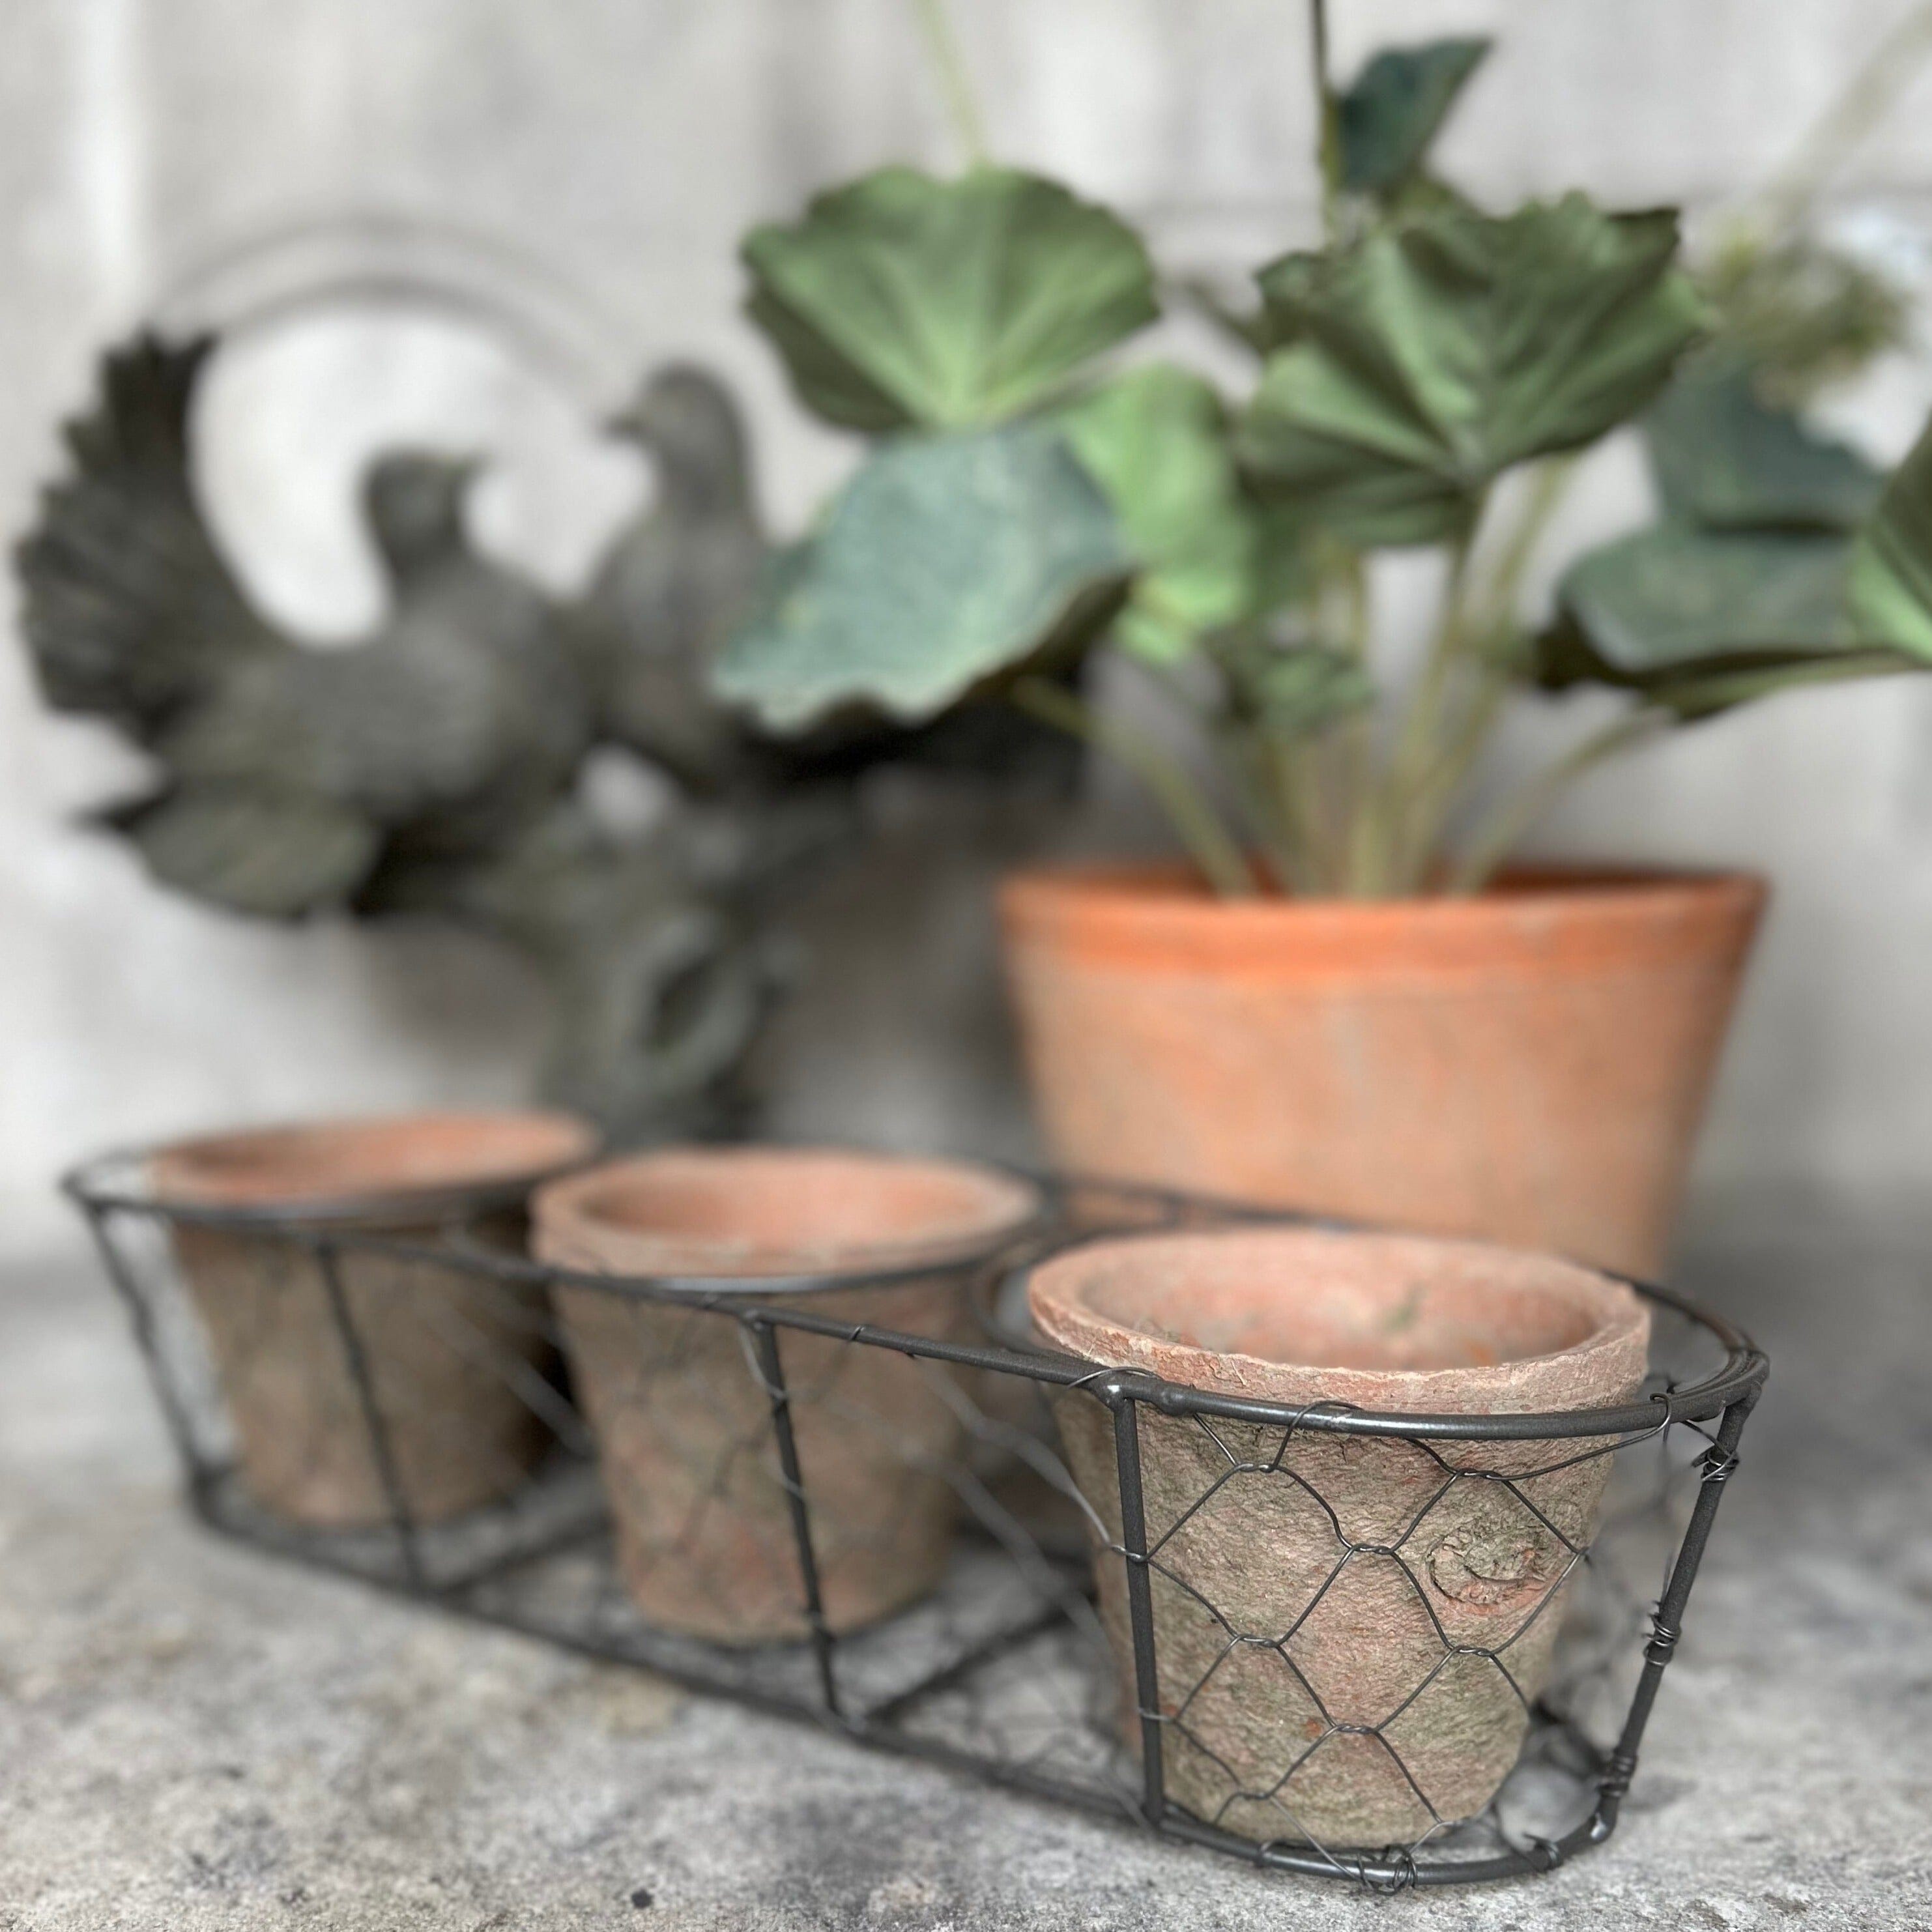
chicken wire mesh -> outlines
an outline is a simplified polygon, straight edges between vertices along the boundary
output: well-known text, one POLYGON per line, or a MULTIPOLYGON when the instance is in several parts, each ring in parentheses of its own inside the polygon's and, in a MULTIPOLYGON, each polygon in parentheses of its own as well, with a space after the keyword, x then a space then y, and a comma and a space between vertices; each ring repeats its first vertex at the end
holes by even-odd
POLYGON ((1298 1410, 1214 1395, 1052 1353, 1028 1328, 1023 1289, 1031 1265, 1094 1234, 1294 1219, 1149 1190, 1054 1182, 1045 1222, 983 1251, 910 1270, 727 1282, 614 1278, 531 1262, 515 1198, 419 1196, 407 1217, 208 1208, 157 1198, 140 1155, 94 1163, 69 1180, 128 1310, 200 1516, 244 1540, 493 1622, 1265 1865, 1391 1889, 1546 1870, 1611 1832, 1766 1359, 1729 1324, 1654 1288, 1650 1378, 1631 1403, 1557 1415, 1375 1416, 1330 1404, 1298 1410))

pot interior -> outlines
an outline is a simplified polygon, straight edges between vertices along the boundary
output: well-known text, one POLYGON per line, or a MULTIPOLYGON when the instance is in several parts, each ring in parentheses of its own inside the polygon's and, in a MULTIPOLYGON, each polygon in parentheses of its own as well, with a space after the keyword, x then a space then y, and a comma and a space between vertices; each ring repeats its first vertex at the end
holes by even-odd
POLYGON ((742 1148, 675 1150, 648 1154, 580 1178, 554 1191, 539 1204, 539 1218, 553 1227, 568 1221, 590 1242, 618 1244, 622 1263, 670 1274, 737 1275, 797 1274, 940 1256, 1004 1233, 1025 1222, 1037 1209, 1037 1195, 1028 1184, 988 1168, 825 1149, 742 1148))
POLYGON ((1611 1283, 1570 1264, 1536 1256, 1450 1242, 1288 1230, 1126 1240, 1088 1251, 1078 1283, 1064 1289, 1084 1310, 1138 1336, 1217 1356, 1238 1354, 1285 1366, 1403 1372, 1489 1367, 1556 1354, 1587 1342, 1612 1319, 1611 1283))
POLYGON ((154 1182, 161 1194, 206 1204, 247 1206, 317 1204, 527 1181, 580 1160, 593 1149, 595 1136, 583 1123, 560 1114, 478 1112, 418 1114, 314 1123, 224 1134, 178 1143, 155 1156, 154 1182))

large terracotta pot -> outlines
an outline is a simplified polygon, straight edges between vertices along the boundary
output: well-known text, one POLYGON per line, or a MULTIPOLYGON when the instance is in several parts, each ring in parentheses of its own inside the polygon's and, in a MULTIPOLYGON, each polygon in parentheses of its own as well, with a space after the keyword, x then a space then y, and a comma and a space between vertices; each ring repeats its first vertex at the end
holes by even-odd
POLYGON ((218 1378, 234 1424, 240 1476, 255 1500, 284 1516, 317 1526, 346 1527, 383 1521, 393 1514, 368 1421, 324 1273, 312 1247, 276 1236, 275 1227, 340 1230, 352 1237, 337 1260, 344 1304, 366 1365, 405 1507, 421 1522, 448 1516, 502 1497, 525 1478, 546 1436, 515 1383, 550 1353, 542 1294, 439 1265, 358 1250, 352 1235, 371 1231, 399 1242, 434 1244, 458 1222, 467 1238, 521 1249, 524 1198, 532 1185, 588 1156, 596 1142, 589 1126, 560 1114, 439 1113, 268 1128, 180 1142, 152 1156, 150 1179, 158 1202, 266 1216, 260 1231, 176 1221, 171 1234, 178 1262, 206 1331, 218 1378))
MULTIPOLYGON (((733 1645, 796 1639, 808 1630, 790 1499, 783 1481, 770 1396, 751 1335, 728 1310, 731 1298, 946 1340, 970 1334, 971 1262, 1036 1216, 1040 1203, 1032 1186, 989 1168, 826 1149, 748 1148, 667 1150, 594 1168, 544 1190, 535 1202, 537 1252, 547 1263, 575 1270, 713 1284, 722 1310, 560 1283, 554 1292, 575 1382, 596 1432, 623 1574, 646 1617, 662 1627, 733 1645), (788 1276, 884 1276, 885 1279, 788 1289, 788 1276)), ((905 1606, 935 1586, 949 1556, 964 1429, 940 1365, 806 1332, 776 1328, 825 1618, 835 1631, 864 1626, 905 1606)))
POLYGON ((1466 1234, 1564 1253, 1630 1274, 1654 1274, 1664 1260, 1684 1175, 1765 893, 1748 878, 1524 874, 1479 897, 1373 902, 1214 899, 1178 874, 1144 870, 1028 874, 1008 881, 1001 896, 1006 960, 1039 1113, 1054 1159, 1071 1169, 1444 1234, 1466 1234))
MULTIPOLYGON (((1611 1460, 1585 1442, 1410 1442, 1162 1414, 1144 1404, 1137 1410, 1167 1795, 1201 1818, 1252 1838, 1302 1838, 1334 1848, 1398 1845, 1482 1810, 1515 1762, 1534 1701, 1546 1684, 1574 1553, 1592 1538, 1611 1460)), ((1646 1369, 1648 1311, 1624 1284, 1555 1258, 1474 1244, 1276 1228, 1135 1237, 1072 1250, 1034 1273, 1029 1299, 1040 1329, 1070 1353, 1216 1393, 1300 1407, 1329 1401, 1400 1413, 1541 1412, 1618 1403, 1636 1394, 1646 1369)), ((1070 1467, 1114 1548, 1096 1550, 1102 1619, 1120 1669, 1126 1712, 1136 1708, 1112 1415, 1092 1394, 1070 1390, 1057 1408, 1070 1467)))

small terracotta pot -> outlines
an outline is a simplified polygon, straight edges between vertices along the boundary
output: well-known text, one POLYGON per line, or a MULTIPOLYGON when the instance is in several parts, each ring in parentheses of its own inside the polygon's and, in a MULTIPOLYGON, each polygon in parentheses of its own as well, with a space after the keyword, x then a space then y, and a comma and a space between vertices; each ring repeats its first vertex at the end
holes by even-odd
MULTIPOLYGON (((1486 1806, 1518 1756, 1532 1704, 1546 1684, 1574 1551, 1592 1539, 1611 1460, 1586 1442, 1419 1442, 1167 1415, 1142 1405, 1138 1413, 1167 1794, 1201 1818, 1252 1838, 1304 1838, 1331 1847, 1402 1844, 1486 1806)), ((1277 1228, 1135 1237, 1071 1250, 1034 1274, 1029 1300, 1040 1329, 1070 1353, 1212 1392, 1298 1406, 1335 1401, 1369 1411, 1432 1413, 1543 1412, 1622 1402, 1636 1394, 1646 1368, 1648 1310, 1627 1286, 1556 1258, 1473 1244, 1277 1228)), ((1070 1391, 1058 1403, 1062 1435, 1074 1476, 1118 1548, 1122 1523, 1112 1413, 1090 1394, 1070 1391)), ((1136 1706, 1124 1561, 1096 1549, 1101 1610, 1132 1712, 1136 1706)))
MULTIPOLYGON (((234 1427, 241 1478, 256 1500, 280 1515, 316 1526, 346 1528, 388 1520, 393 1511, 324 1273, 311 1249, 276 1236, 276 1226, 378 1232, 398 1241, 434 1244, 452 1223, 464 1222, 469 1238, 522 1248, 523 1198, 530 1185, 587 1156, 596 1145, 592 1130, 572 1118, 545 1114, 431 1114, 264 1129, 179 1142, 152 1156, 150 1180, 158 1203, 272 1214, 260 1232, 177 1220, 171 1234, 178 1263, 202 1319, 234 1427)), ((352 1244, 338 1251, 338 1272, 351 1324, 359 1340, 406 1506, 419 1522, 448 1517, 505 1496, 526 1476, 545 1438, 533 1412, 513 1386, 519 1364, 534 1372, 550 1353, 542 1293, 434 1264, 358 1250, 352 1244)))
POLYGON ((1751 878, 1526 873, 1478 898, 1373 902, 1214 899, 1178 874, 1144 869, 1024 874, 1001 894, 1006 956, 1038 1111, 1055 1160, 1072 1171, 1567 1253, 1628 1274, 1654 1274, 1664 1257, 1683 1178, 1765 893, 1751 878))
MULTIPOLYGON (((666 1150, 599 1167, 544 1189, 535 1202, 537 1252, 545 1262, 574 1270, 717 1282, 717 1292, 937 1339, 963 1340, 970 1330, 970 1270, 955 1265, 991 1250, 1037 1216, 1040 1203, 1031 1186, 988 1168, 826 1149, 747 1148, 666 1150), (787 1290, 784 1277, 880 1274, 884 1281, 787 1290)), ((597 1436, 622 1571, 639 1606, 654 1624, 727 1644, 795 1640, 808 1631, 790 1503, 782 1479, 771 1404, 748 1333, 730 1312, 560 1283, 554 1292, 575 1381, 597 1436)), ((864 1626, 905 1606, 932 1588, 947 1562, 964 1430, 935 1364, 795 1330, 776 1329, 806 1493, 824 1616, 835 1631, 864 1626)))

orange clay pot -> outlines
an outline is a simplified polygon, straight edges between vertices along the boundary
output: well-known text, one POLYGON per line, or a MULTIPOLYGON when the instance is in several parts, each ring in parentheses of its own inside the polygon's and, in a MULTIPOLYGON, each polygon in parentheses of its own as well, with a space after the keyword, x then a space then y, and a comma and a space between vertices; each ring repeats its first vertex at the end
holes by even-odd
MULTIPOLYGON (((986 1167, 827 1149, 748 1148, 668 1149, 594 1168, 544 1189, 535 1202, 537 1251, 544 1262, 574 1270, 716 1282, 724 1310, 560 1283, 554 1291, 574 1379, 596 1432, 622 1573, 644 1615, 656 1625, 740 1646, 802 1637, 808 1632, 790 1501, 783 1483, 769 1394, 730 1300, 781 1304, 804 1312, 952 1341, 970 1338, 970 1262, 1036 1217, 1040 1202, 1031 1185, 986 1167), (786 1276, 882 1274, 885 1280, 788 1290, 786 1276)), ((835 1631, 864 1626, 908 1605, 934 1587, 948 1561, 963 1444, 962 1402, 947 1399, 944 1366, 797 1330, 776 1329, 826 1620, 835 1631)))
POLYGON ((1375 902, 1216 899, 1176 872, 1142 869, 1027 874, 1007 881, 1000 898, 1006 962, 1039 1112, 1054 1158, 1077 1172, 1553 1251, 1634 1274, 1654 1274, 1664 1259, 1684 1176, 1766 891, 1752 878, 1556 872, 1518 874, 1479 897, 1375 902))
MULTIPOLYGON (((521 1250, 524 1197, 532 1184, 589 1156, 596 1138, 584 1124, 554 1114, 447 1114, 332 1121, 231 1133, 177 1142, 154 1156, 149 1172, 159 1202, 273 1213, 280 1226, 370 1232, 400 1242, 434 1245, 452 1223, 464 1223, 470 1237, 521 1250)), ((393 1512, 324 1274, 312 1249, 275 1236, 273 1224, 258 1232, 176 1221, 171 1234, 178 1263, 201 1318, 234 1427, 241 1480, 256 1500, 279 1515, 316 1526, 348 1528, 388 1520, 393 1512)), ((513 1384, 550 1357, 542 1292, 422 1262, 357 1250, 340 1250, 337 1269, 350 1322, 362 1346, 405 1505, 418 1522, 445 1518, 502 1498, 521 1483, 544 1445, 546 1433, 513 1384)))
MULTIPOLYGON (((1484 1808, 1518 1757, 1532 1705, 1546 1684, 1575 1552, 1592 1539, 1611 1463, 1601 1441, 1418 1442, 1163 1414, 1137 1410, 1167 1794, 1198 1816, 1244 1835, 1352 1847, 1402 1845, 1484 1808)), ((1075 1354, 1219 1394, 1301 1408, 1329 1401, 1379 1412, 1518 1414, 1603 1406, 1633 1398, 1646 1372, 1648 1311, 1624 1284, 1552 1258, 1468 1244, 1275 1228, 1144 1236, 1077 1248, 1036 1270, 1028 1293, 1036 1322, 1055 1344, 1075 1354)), ((1119 1668, 1126 1714, 1136 1708, 1112 1416, 1091 1394, 1070 1390, 1056 1405, 1070 1467, 1102 1522, 1094 1539, 1101 1616, 1119 1668)))

